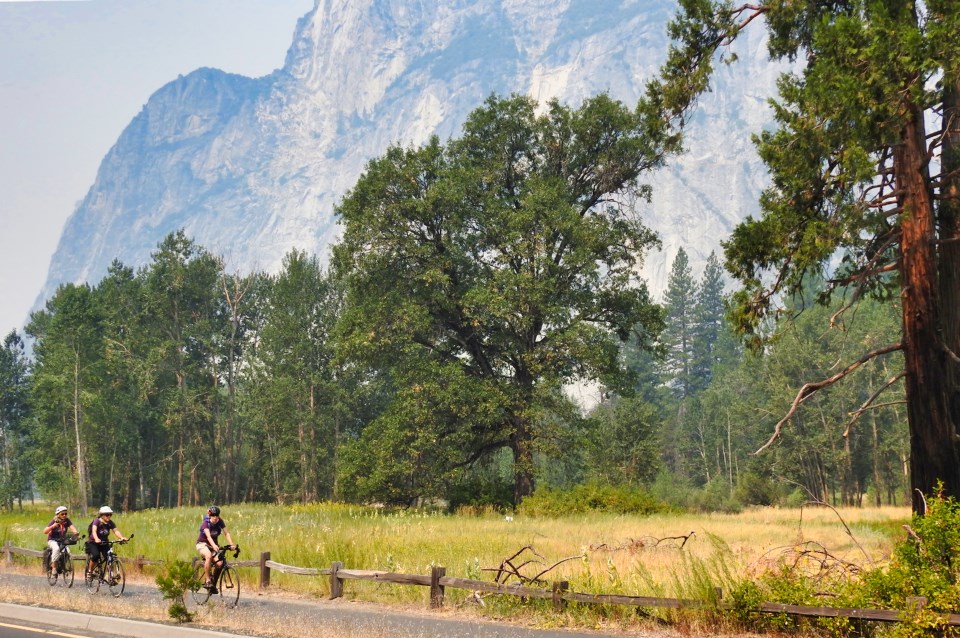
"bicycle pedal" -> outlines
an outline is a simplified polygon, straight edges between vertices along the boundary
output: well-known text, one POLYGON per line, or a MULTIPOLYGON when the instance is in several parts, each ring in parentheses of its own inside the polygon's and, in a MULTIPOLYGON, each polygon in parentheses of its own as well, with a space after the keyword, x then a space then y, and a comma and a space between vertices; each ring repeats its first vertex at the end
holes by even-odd
POLYGON ((231 589, 235 586, 231 583, 225 586, 225 588, 230 589, 231 589))

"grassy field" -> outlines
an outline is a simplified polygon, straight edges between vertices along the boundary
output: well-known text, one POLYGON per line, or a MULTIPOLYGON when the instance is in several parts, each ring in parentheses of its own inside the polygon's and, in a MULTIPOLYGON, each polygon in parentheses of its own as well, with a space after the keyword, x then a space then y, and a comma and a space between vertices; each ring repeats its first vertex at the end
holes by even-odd
MULTIPOLYGON (((571 589, 582 592, 697 598, 706 588, 721 587, 763 569, 783 553, 812 542, 837 558, 865 566, 884 563, 910 515, 909 508, 852 508, 754 509, 738 514, 669 514, 641 517, 596 514, 556 519, 510 518, 498 514, 454 515, 417 511, 388 511, 365 507, 331 504, 283 507, 263 504, 242 504, 223 507, 223 516, 234 539, 244 548, 240 559, 254 559, 269 550, 273 561, 303 567, 327 567, 340 560, 345 567, 427 575, 435 564, 444 566, 448 576, 492 581, 502 561, 529 546, 516 562, 535 560, 520 570, 527 578, 560 562, 543 580, 568 580, 571 589)), ((191 560, 203 508, 118 513, 114 518, 124 535, 136 534, 135 541, 119 550, 122 555, 166 560, 191 560)), ((40 549, 43 545, 42 529, 52 516, 51 508, 31 507, 22 512, 0 514, 0 541, 12 541, 16 546, 40 549)), ((548 603, 541 610, 509 597, 488 596, 475 612, 499 617, 532 612, 539 623, 595 624, 596 609, 569 610, 562 621, 552 618, 548 603)), ((344 596, 370 602, 427 606, 428 588, 347 581, 344 596)), ((305 596, 327 596, 328 578, 272 573, 272 588, 305 596)), ((449 605, 467 607, 469 592, 447 589, 449 605)), ((632 609, 602 611, 607 619, 636 617, 632 609)), ((251 567, 242 574, 248 584, 258 583, 258 571, 251 567)), ((90 518, 71 512, 75 524, 84 531, 90 518)), ((25 565, 37 559, 18 559, 25 565)))

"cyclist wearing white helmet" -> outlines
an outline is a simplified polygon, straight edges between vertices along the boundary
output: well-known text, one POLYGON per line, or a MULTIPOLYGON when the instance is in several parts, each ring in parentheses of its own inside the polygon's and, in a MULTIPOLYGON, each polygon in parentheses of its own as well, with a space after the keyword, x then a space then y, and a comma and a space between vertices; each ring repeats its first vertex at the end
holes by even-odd
POLYGON ((47 536, 47 544, 50 550, 50 562, 44 567, 49 570, 51 565, 56 565, 58 559, 60 555, 60 543, 66 540, 68 529, 73 535, 78 535, 78 531, 71 520, 68 516, 68 508, 61 505, 56 508, 54 519, 44 528, 44 532, 47 536))
POLYGON ((104 506, 99 509, 98 515, 88 526, 88 540, 86 544, 86 550, 89 558, 88 571, 92 571, 101 555, 105 556, 109 547, 108 542, 111 529, 120 541, 125 541, 125 538, 112 520, 113 510, 108 506, 104 506))

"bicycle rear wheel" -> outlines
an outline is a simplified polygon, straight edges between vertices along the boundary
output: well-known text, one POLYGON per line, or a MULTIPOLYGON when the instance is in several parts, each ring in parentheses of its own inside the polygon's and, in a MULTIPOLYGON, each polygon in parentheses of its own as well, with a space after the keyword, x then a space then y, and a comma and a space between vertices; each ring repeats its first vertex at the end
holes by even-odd
POLYGON ((203 562, 194 571, 194 577, 191 583, 191 592, 194 602, 198 605, 202 605, 206 603, 211 595, 210 590, 204 587, 205 574, 203 562))
POLYGON ((119 559, 115 559, 109 563, 107 570, 107 581, 111 594, 115 597, 121 596, 124 590, 125 584, 125 575, 123 566, 119 559))
POLYGON ((91 571, 88 565, 85 569, 85 586, 90 594, 96 594, 99 590, 103 577, 104 564, 97 562, 91 571))
POLYGON ((224 604, 229 607, 236 607, 238 603, 240 592, 240 583, 238 573, 234 567, 227 565, 222 571, 218 583, 218 592, 224 604))

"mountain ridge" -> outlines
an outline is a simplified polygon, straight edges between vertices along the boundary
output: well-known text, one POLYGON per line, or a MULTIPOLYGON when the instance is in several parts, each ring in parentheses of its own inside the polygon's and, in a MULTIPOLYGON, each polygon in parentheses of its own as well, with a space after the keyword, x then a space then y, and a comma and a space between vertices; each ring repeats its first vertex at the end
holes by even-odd
MULTIPOLYGON (((467 114, 491 94, 525 93, 541 102, 553 97, 573 105, 602 91, 629 104, 638 99, 665 56, 668 44, 664 28, 675 4, 667 0, 619 0, 598 13, 595 3, 580 0, 376 1, 315 0, 314 8, 299 20, 282 69, 256 79, 204 67, 171 81, 153 93, 104 158, 92 187, 66 223, 37 306, 62 282, 97 282, 115 258, 134 268, 147 263, 161 238, 180 228, 205 248, 224 256, 228 270, 275 272, 290 249, 306 250, 325 260, 339 233, 332 209, 370 161, 392 144, 419 145, 435 134, 445 139, 456 135, 467 114)), ((696 269, 741 218, 756 211, 756 200, 767 176, 748 139, 770 119, 765 104, 779 70, 755 54, 766 42, 748 36, 736 46, 750 49, 743 62, 723 68, 717 74, 719 90, 705 96, 695 116, 686 153, 647 180, 654 188, 653 203, 643 211, 646 222, 663 236, 664 251, 648 259, 644 272, 654 290, 663 289, 672 256, 683 245, 696 269)))

